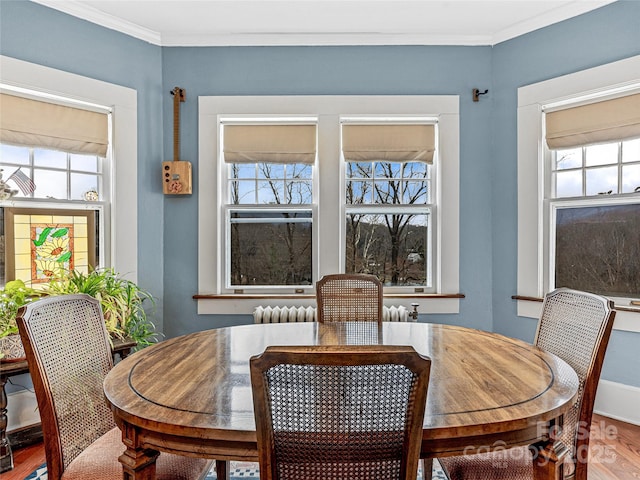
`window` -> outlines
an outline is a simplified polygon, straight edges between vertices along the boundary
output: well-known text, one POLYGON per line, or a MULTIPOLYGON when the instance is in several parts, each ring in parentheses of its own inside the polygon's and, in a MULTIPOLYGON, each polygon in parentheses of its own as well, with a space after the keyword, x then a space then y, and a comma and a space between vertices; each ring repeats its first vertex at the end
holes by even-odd
MULTIPOLYGON (((26 133, 12 125, 11 138, 1 136, 0 161, 7 189, 13 190, 13 197, 0 199, 3 217, 0 228, 4 228, 9 217, 19 215, 18 238, 30 238, 27 242, 8 242, 6 248, 30 249, 31 233, 25 235, 25 230, 34 230, 43 255, 36 250, 32 253, 42 259, 50 254, 70 266, 69 252, 73 253, 74 268, 84 269, 91 265, 109 266, 137 281, 137 207, 137 180, 136 94, 134 90, 6 57, 0 56, 2 116, 3 128, 6 119, 20 120, 17 125, 21 127, 31 107, 23 102, 29 100, 45 104, 45 108, 63 109, 54 114, 38 116, 57 119, 54 125, 39 122, 25 122, 38 130, 41 144, 24 140, 26 133), (86 130, 87 125, 95 125, 94 121, 109 128, 108 134, 120 139, 114 143, 105 142, 86 130), (69 149, 70 138, 59 134, 63 130, 62 123, 68 126, 81 124, 82 140, 69 149), (18 116, 6 116, 6 95, 16 98, 20 105, 18 116), (70 112, 79 113, 80 121, 75 123, 66 115, 70 112), (107 112, 111 112, 118 120, 108 125, 107 112), (86 149, 99 149, 99 153, 91 153, 86 149), (115 163, 116 169, 109 168, 115 163)), ((34 275, 42 277, 51 268, 39 268, 34 275)), ((18 279, 27 273, 23 268, 18 279)), ((0 257, 4 263, 4 252, 0 257)))
POLYGON ((627 141, 614 142, 551 152, 550 240, 552 255, 550 287, 565 286, 615 297, 640 297, 640 197, 640 139, 627 141))
POLYGON ((367 125, 348 123, 343 125, 343 153, 346 163, 346 187, 344 192, 346 217, 345 260, 345 272, 350 273, 366 273, 376 275, 386 287, 407 286, 425 287, 428 291, 432 286, 432 232, 435 231, 432 197, 433 125, 413 125, 388 123, 380 125, 367 125), (429 152, 428 161, 411 161, 429 152), (423 145, 418 148, 406 147, 420 142, 424 138, 423 145), (386 139, 397 144, 381 145, 386 139), (384 160, 390 157, 395 161, 384 160))
MULTIPOLYGON (((565 286, 598 292, 612 297, 618 305, 625 306, 640 295, 638 281, 638 219, 640 215, 640 145, 637 116, 640 93, 640 56, 628 59, 523 87, 518 91, 518 281, 517 294, 522 297, 542 297, 544 293, 556 287, 565 286)), ((615 329, 638 331, 637 320, 633 312, 618 311, 615 329)), ((540 303, 518 300, 518 316, 539 317, 540 303)))
MULTIPOLYGON (((316 280, 328 273, 371 270, 385 282, 385 290, 401 293, 429 292, 458 293, 458 202, 459 126, 457 97, 441 96, 428 97, 293 96, 289 97, 200 97, 199 102, 199 294, 228 295, 251 294, 230 302, 224 298, 198 300, 198 313, 250 313, 262 294, 285 295, 293 305, 311 301, 290 299, 297 293, 313 293, 316 280), (411 127, 428 134, 419 134, 413 158, 406 152, 391 157, 380 144, 369 144, 369 157, 363 160, 361 148, 349 143, 348 128, 361 125, 411 127), (435 149, 446 153, 446 165, 435 149), (271 131, 265 136, 257 128, 271 131), (300 129, 292 135, 291 127, 300 129)), ((422 311, 458 312, 458 299, 446 298, 436 307, 421 303, 422 311)))

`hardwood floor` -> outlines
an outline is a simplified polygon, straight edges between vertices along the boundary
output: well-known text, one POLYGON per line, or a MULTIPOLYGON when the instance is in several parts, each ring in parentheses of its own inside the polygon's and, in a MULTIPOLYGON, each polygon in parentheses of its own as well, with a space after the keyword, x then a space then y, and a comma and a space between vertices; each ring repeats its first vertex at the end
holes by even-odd
MULTIPOLYGON (((592 426, 592 434, 590 450, 589 480, 640 480, 640 426, 633 425, 598 415, 594 415, 592 426)), ((34 445, 14 451, 14 470, 0 474, 0 480, 22 480, 45 461, 43 443, 34 445)))

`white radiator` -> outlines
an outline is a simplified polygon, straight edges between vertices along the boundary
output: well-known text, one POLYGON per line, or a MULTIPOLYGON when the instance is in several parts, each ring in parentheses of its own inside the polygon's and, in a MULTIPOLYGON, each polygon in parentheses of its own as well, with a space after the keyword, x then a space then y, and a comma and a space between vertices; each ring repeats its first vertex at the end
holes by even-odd
MULTIPOLYGON (((277 306, 273 307, 269 306, 259 306, 253 311, 254 323, 279 323, 302 322, 311 322, 316 321, 316 307, 277 306)), ((408 310, 403 306, 383 306, 383 321, 402 322, 407 322, 409 319, 408 310)))

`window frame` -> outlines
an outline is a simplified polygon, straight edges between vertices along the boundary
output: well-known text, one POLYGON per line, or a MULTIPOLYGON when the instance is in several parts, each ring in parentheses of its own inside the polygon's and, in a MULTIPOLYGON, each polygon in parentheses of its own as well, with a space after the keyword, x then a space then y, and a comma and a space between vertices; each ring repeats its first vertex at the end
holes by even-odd
MULTIPOLYGON (((402 117, 413 118, 417 116, 437 118, 440 127, 439 140, 440 155, 446 159, 437 176, 438 208, 436 215, 447 217, 447 222, 437 222, 444 227, 438 232, 438 245, 442 246, 434 265, 437 269, 437 293, 458 293, 459 279, 459 96, 436 96, 199 96, 199 172, 198 290, 201 295, 225 296, 223 263, 226 254, 223 248, 225 211, 221 207, 226 193, 220 185, 224 166, 220 156, 220 122, 223 118, 246 116, 261 116, 318 117, 318 161, 315 166, 314 189, 318 188, 317 221, 321 228, 314 228, 314 235, 320 235, 313 252, 317 259, 322 252, 321 262, 315 261, 315 279, 344 269, 344 227, 339 219, 345 219, 344 201, 340 193, 344 190, 345 170, 339 138, 341 133, 340 118, 352 118, 357 115, 402 117), (318 233, 325 225, 332 225, 329 232, 318 233)), ((198 299, 198 313, 250 313, 262 300, 237 295, 232 303, 223 298, 198 299)), ((419 299, 421 311, 457 313, 460 301, 456 298, 441 299, 436 306, 419 299)), ((275 296, 286 296, 291 304, 311 304, 308 298, 299 302, 289 299, 297 293, 314 294, 315 284, 303 289, 282 289, 271 292, 275 296)))
MULTIPOLYGON (((518 160, 518 247, 517 270, 517 296, 542 298, 550 286, 549 273, 551 255, 550 228, 551 224, 550 179, 551 152, 546 146, 544 138, 544 110, 552 108, 640 92, 640 55, 630 58, 518 88, 517 130, 518 134, 517 156, 518 160)), ((629 331, 640 332, 637 313, 620 311, 617 316, 614 328, 629 331)), ((540 303, 519 299, 517 303, 517 315, 538 319, 542 308, 540 303)), ((628 306, 628 299, 615 299, 619 305, 628 306)), ((628 196, 636 194, 623 194, 618 197, 628 196)))
MULTIPOLYGON (((34 95, 62 103, 69 103, 77 106, 100 107, 110 110, 113 117, 110 136, 112 170, 111 181, 103 177, 103 188, 110 192, 110 208, 103 213, 111 219, 105 223, 104 237, 109 240, 109 247, 104 250, 104 265, 112 267, 136 283, 138 274, 137 173, 138 146, 137 139, 137 92, 133 89, 48 67, 0 55, 0 89, 8 93, 30 95, 34 95)), ((44 199, 36 201, 26 201, 14 198, 1 203, 5 206, 15 207, 21 205, 30 208, 34 206, 42 207, 51 204, 44 199)), ((70 202, 76 208, 84 202, 70 202)))

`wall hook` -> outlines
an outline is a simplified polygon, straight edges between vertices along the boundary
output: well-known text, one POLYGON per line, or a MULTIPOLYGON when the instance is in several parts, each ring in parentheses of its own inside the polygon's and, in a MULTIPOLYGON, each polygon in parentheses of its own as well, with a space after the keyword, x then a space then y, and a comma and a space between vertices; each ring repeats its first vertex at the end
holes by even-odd
POLYGON ((479 101, 479 97, 480 95, 484 95, 488 93, 488 89, 483 90, 485 91, 480 91, 479 89, 475 88, 472 90, 473 100, 474 102, 478 102, 479 101))

